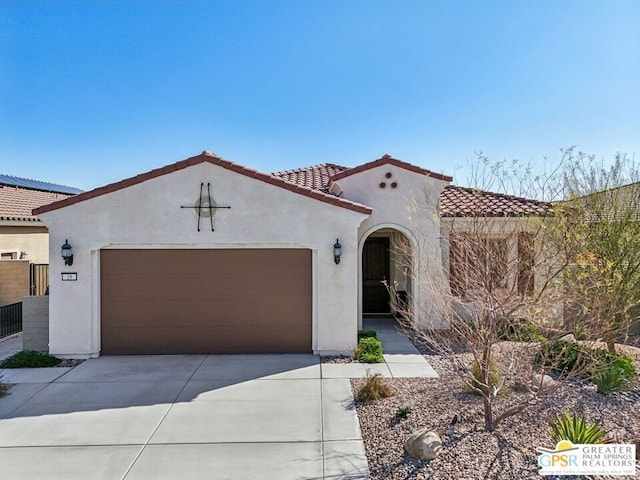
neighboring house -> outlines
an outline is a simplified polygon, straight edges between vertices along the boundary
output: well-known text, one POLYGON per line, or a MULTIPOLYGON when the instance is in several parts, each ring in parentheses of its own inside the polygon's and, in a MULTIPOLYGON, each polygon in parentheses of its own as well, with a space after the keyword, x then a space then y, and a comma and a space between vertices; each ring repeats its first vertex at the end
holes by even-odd
MULTIPOLYGON (((35 270, 29 265, 40 264, 49 264, 48 233, 46 226, 32 213, 33 209, 68 197, 82 191, 77 189, 49 183, 0 174, 0 306, 21 301, 22 297, 31 294, 36 286, 34 281, 30 281, 30 272, 35 270)), ((46 275, 37 287, 43 292, 46 288, 46 275)))
MULTIPOLYGON (((396 282, 416 309, 433 301, 428 292, 413 287, 423 281, 420 265, 433 265, 446 278, 446 244, 441 237, 441 207, 445 216, 463 214, 465 189, 448 185, 453 179, 387 156, 354 168, 326 164, 271 174, 261 173, 205 152, 185 160, 36 209, 34 213, 49 227, 51 256, 50 353, 70 357, 89 357, 104 354, 311 352, 324 354, 351 352, 355 346, 357 331, 366 315, 390 315, 389 295, 381 280, 396 282), (409 258, 399 258, 390 245, 399 238, 410 246, 409 258), (72 248, 73 264, 65 266, 59 249, 67 241, 72 248)), ((511 200, 495 208, 512 208, 513 196, 511 200)), ((436 323, 440 320, 435 316, 422 321, 436 323)))

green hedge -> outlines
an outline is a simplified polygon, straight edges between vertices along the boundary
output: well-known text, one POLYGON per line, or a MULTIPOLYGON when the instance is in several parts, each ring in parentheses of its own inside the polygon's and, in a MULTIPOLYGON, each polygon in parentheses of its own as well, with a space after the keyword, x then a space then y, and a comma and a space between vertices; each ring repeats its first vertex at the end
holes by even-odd
POLYGON ((359 342, 355 352, 355 357, 360 361, 366 363, 379 363, 383 362, 383 350, 381 342, 375 338, 371 337, 363 337, 359 342))

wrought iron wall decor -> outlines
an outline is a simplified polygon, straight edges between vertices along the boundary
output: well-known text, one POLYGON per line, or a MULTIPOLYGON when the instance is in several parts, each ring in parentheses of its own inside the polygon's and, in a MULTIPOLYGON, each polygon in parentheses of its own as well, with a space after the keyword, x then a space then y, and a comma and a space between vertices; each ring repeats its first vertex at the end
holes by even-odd
POLYGON ((184 205, 179 208, 196 209, 197 219, 197 231, 200 231, 200 222, 201 218, 209 218, 210 220, 211 231, 214 232, 213 217, 216 209, 230 209, 231 207, 227 205, 218 205, 212 200, 210 189, 210 183, 207 183, 207 188, 206 197, 203 193, 204 183, 201 183, 200 188, 200 194, 198 199, 194 205, 184 205))

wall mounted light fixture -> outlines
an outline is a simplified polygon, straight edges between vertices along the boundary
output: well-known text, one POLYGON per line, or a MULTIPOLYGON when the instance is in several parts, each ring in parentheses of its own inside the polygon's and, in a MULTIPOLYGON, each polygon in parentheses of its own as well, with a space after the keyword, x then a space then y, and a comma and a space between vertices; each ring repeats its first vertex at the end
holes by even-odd
POLYGON ((342 246, 337 238, 333 248, 334 262, 339 265, 341 257, 342 253, 342 246))
POLYGON ((73 259, 72 246, 69 244, 67 238, 61 248, 61 254, 65 265, 70 266, 73 264, 73 259))

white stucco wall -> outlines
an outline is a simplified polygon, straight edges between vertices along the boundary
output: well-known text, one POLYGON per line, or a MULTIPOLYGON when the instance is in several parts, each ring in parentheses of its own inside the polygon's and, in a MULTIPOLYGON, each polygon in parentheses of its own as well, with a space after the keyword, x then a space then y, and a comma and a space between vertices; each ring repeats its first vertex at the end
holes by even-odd
POLYGON ((50 353, 61 356, 76 357, 97 356, 100 351, 99 255, 102 248, 304 248, 313 250, 313 330, 312 347, 315 352, 328 353, 353 351, 356 339, 358 303, 358 228, 367 215, 318 201, 208 163, 201 163, 139 184, 40 215, 50 232, 50 353), (211 233, 209 219, 201 218, 201 232, 196 231, 197 218, 194 209, 181 209, 180 205, 194 205, 199 198, 200 182, 210 183, 213 200, 220 205, 230 205, 231 209, 217 209, 214 218, 215 231, 211 233), (66 238, 72 246, 74 257, 73 267, 65 267, 58 251, 66 238), (332 248, 337 237, 344 248, 340 265, 334 263, 332 248), (61 281, 61 272, 77 272, 78 281, 61 281))
POLYGON ((415 319, 419 322, 435 324, 439 323, 439 316, 429 308, 431 301, 428 292, 418 287, 428 279, 422 278, 427 270, 433 275, 438 276, 443 270, 440 236, 439 211, 439 197, 447 182, 393 165, 388 164, 372 168, 346 177, 335 182, 343 197, 373 207, 373 212, 358 228, 358 298, 358 310, 359 326, 362 321, 362 284, 361 277, 362 267, 361 262, 364 243, 371 234, 383 228, 391 228, 403 233, 411 242, 414 259, 412 282, 413 311, 426 313, 415 319), (386 184, 385 188, 379 188, 382 181, 386 184), (393 182, 397 184, 396 188, 390 187, 393 182))
POLYGON ((32 263, 45 264, 49 262, 48 238, 48 234, 45 226, 39 222, 0 221, 0 252, 18 252, 18 259, 28 260, 32 263))

